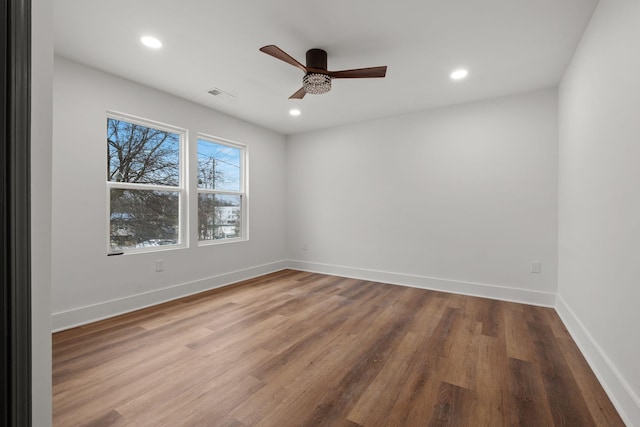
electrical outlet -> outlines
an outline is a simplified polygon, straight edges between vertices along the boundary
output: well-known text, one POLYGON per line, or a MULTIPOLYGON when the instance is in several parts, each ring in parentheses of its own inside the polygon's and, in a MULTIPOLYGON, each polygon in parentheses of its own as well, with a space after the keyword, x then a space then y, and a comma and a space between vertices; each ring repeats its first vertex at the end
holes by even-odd
POLYGON ((155 261, 155 271, 158 272, 163 272, 165 267, 165 261, 161 259, 155 261))
POLYGON ((302 249, 303 251, 307 251, 308 249, 308 245, 307 243, 303 243, 302 245, 302 249))
POLYGON ((538 274, 541 273, 541 262, 537 261, 533 261, 531 264, 531 272, 534 273, 538 274))

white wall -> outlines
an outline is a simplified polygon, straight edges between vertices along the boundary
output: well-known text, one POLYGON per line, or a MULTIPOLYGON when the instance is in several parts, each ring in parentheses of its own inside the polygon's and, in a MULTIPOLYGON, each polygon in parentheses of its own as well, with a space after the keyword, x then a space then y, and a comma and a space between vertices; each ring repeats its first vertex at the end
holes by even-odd
POLYGON ((53 40, 53 6, 51 0, 32 0, 32 64, 31 87, 32 94, 31 105, 31 217, 31 276, 32 344, 32 426, 37 427, 51 426, 51 234, 52 230, 51 217, 51 190, 52 120, 53 40))
MULTIPOLYGON (((53 327, 57 329, 111 315, 282 268, 285 257, 285 183, 284 179, 285 145, 284 136, 169 95, 67 60, 56 56, 54 70, 53 235, 53 327), (106 181, 106 110, 113 110, 189 129, 191 148, 195 147, 196 133, 201 132, 246 144, 249 156, 249 241, 199 247, 192 238, 191 248, 151 253, 106 257, 107 214, 106 181), (155 259, 165 259, 165 272, 155 273, 155 259)), ((195 197, 190 197, 191 217, 195 221, 195 197)))
POLYGON ((406 115, 291 136, 287 143, 287 164, 288 248, 293 267, 318 271, 547 305, 554 305, 557 270, 557 91, 550 89, 505 98, 406 115), (542 262, 542 274, 531 274, 531 261, 542 262))
POLYGON ((640 2, 636 0, 601 0, 562 82, 560 90, 559 266, 558 310, 585 355, 630 425, 640 425, 640 370, 638 362, 640 355, 640 177, 640 83, 639 77, 640 2))

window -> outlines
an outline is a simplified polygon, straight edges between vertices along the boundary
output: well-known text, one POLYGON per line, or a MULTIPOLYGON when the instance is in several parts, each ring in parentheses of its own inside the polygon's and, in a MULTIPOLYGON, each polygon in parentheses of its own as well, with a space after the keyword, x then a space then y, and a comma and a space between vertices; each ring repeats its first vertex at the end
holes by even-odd
POLYGON ((184 173, 184 150, 186 131, 155 123, 116 114, 109 114, 107 118, 107 184, 109 196, 109 251, 138 251, 161 247, 183 245, 185 233, 183 206, 185 206, 184 173))
POLYGON ((218 139, 200 135, 198 139, 197 152, 198 174, 198 241, 203 242, 218 242, 231 240, 246 239, 246 203, 245 176, 246 151, 245 147, 235 143, 223 142, 218 139))

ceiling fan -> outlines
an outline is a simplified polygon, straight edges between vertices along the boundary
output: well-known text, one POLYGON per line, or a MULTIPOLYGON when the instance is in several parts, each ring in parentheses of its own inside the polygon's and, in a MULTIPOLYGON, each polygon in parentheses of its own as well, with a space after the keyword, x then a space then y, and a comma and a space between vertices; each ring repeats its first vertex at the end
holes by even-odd
POLYGON ((331 90, 331 78, 376 78, 385 77, 387 66, 374 67, 336 71, 327 71, 327 52, 321 49, 311 49, 306 52, 306 67, 275 45, 266 45, 259 50, 296 67, 302 70, 306 74, 303 78, 303 87, 294 93, 289 99, 302 99, 307 93, 314 94, 322 94, 331 90))

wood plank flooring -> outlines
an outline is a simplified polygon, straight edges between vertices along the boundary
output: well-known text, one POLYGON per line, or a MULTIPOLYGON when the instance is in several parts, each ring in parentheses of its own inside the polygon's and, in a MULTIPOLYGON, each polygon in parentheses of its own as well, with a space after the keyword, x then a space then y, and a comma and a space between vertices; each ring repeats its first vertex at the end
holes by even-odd
POLYGON ((56 334, 53 338, 53 426, 220 426, 225 427, 276 426, 624 426, 620 418, 553 309, 288 270, 56 334))

